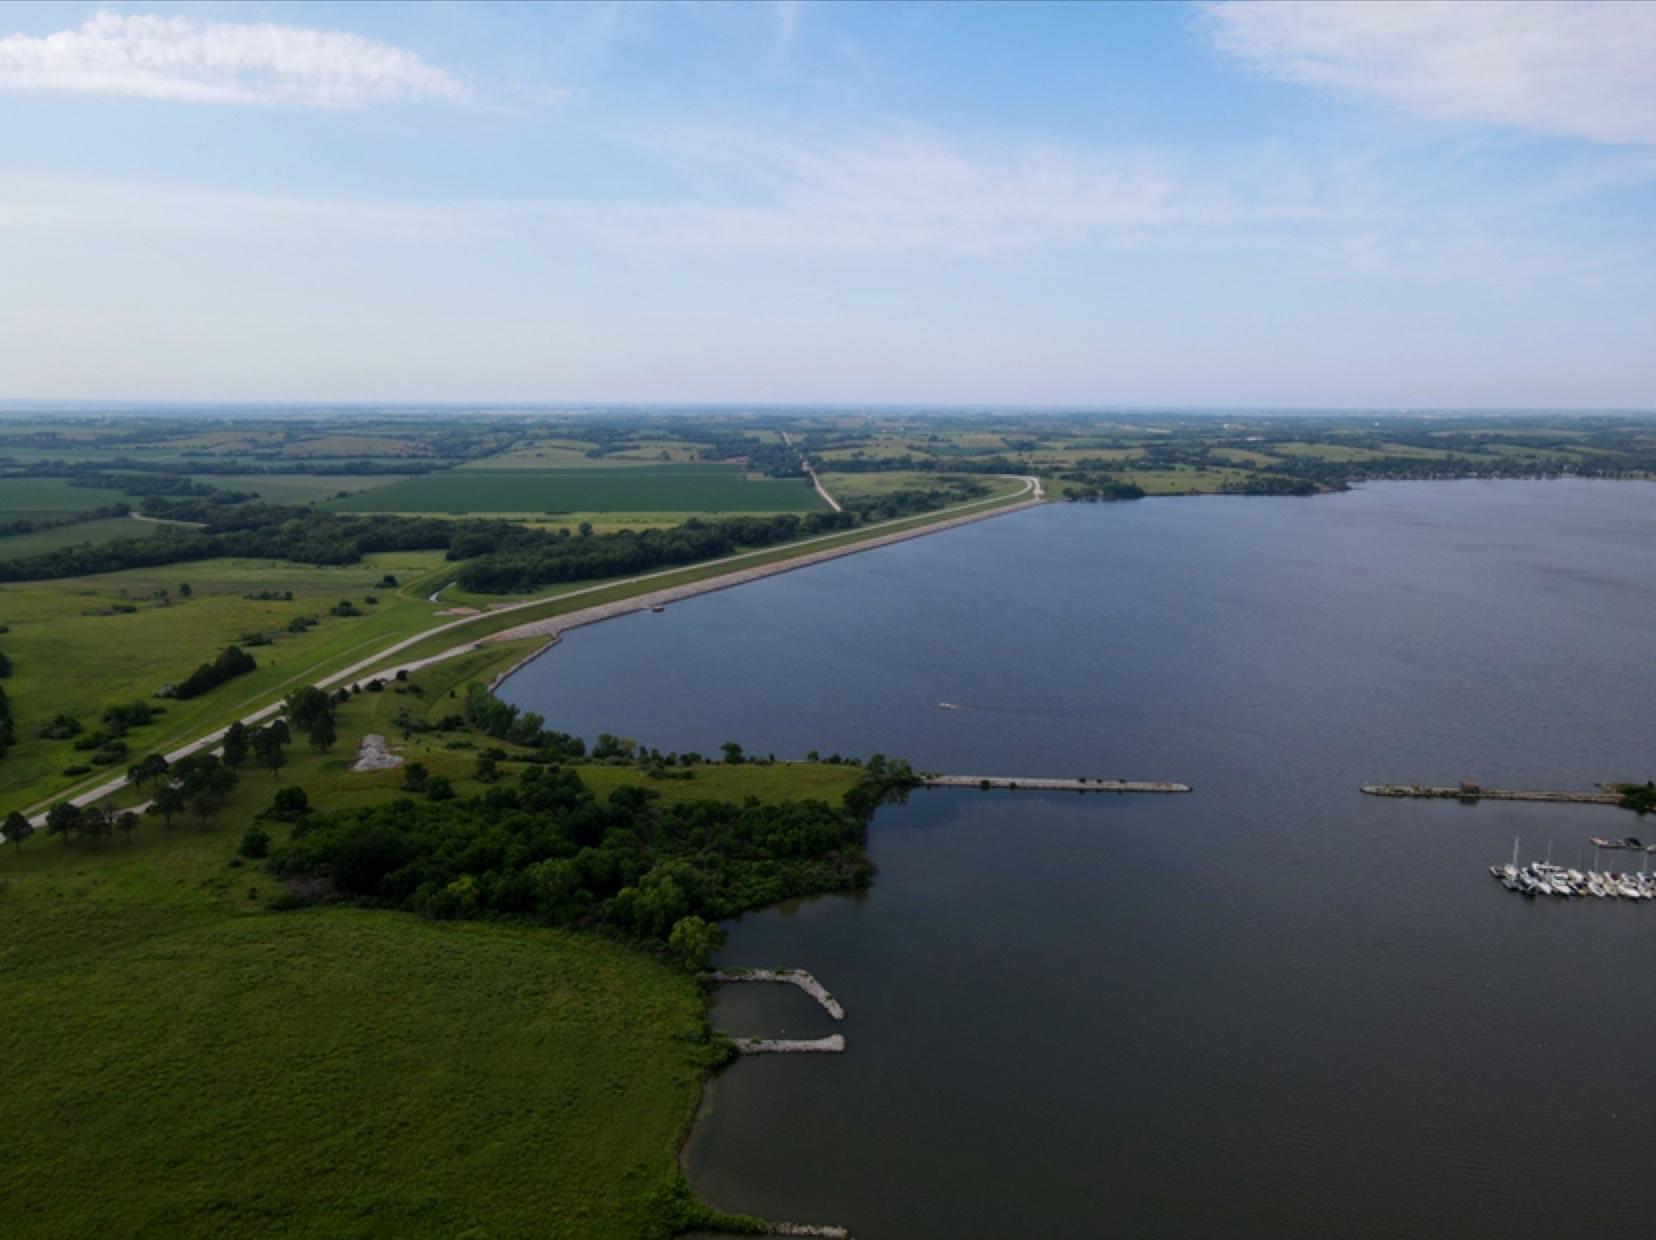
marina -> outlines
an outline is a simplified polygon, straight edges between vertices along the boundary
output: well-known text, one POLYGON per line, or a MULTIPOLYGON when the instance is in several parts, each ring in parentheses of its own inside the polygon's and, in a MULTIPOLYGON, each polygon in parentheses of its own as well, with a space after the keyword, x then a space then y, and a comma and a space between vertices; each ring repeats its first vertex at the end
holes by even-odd
MULTIPOLYGON (((1530 897, 1586 898, 1640 900, 1656 900, 1656 877, 1648 873, 1649 857, 1639 872, 1602 871, 1595 869, 1568 868, 1552 863, 1549 856, 1547 860, 1518 865, 1519 842, 1515 839, 1512 857, 1507 863, 1489 866, 1489 873, 1508 890, 1530 897)), ((1631 841, 1620 841, 1614 847, 1631 847, 1631 841)), ((1604 847, 1596 837, 1594 842, 1597 847, 1604 847)))

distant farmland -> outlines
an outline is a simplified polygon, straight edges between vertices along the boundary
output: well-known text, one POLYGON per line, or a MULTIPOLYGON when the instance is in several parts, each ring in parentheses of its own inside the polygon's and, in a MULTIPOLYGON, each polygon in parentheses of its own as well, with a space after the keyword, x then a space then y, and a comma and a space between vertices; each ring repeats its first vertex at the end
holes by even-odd
POLYGON ((748 479, 741 465, 698 464, 603 468, 469 470, 419 476, 334 501, 327 507, 349 512, 452 513, 600 513, 604 512, 703 513, 806 512, 825 507, 804 479, 748 479))

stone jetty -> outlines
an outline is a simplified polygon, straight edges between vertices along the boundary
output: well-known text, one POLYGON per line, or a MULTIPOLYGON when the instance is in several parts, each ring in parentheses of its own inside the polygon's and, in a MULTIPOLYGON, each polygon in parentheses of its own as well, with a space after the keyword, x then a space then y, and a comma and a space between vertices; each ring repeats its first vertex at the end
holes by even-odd
POLYGON ((1189 785, 1171 782, 1092 779, 1076 779, 965 775, 925 775, 920 778, 921 786, 962 788, 1156 794, 1185 794, 1193 791, 1189 785))
POLYGON ((843 1035, 837 1034, 818 1039, 776 1039, 733 1037, 732 1042, 741 1054, 799 1054, 843 1053, 847 1044, 843 1035))
POLYGON ((816 1000, 833 1020, 839 1021, 846 1018, 841 1005, 811 973, 802 969, 769 969, 725 968, 714 970, 704 975, 709 981, 725 983, 767 982, 794 985, 816 1000))
POLYGON ((1362 793, 1369 796, 1399 798, 1448 799, 1471 801, 1484 800, 1619 805, 1622 799, 1619 793, 1604 791, 1568 791, 1518 790, 1485 788, 1475 783, 1465 783, 1455 787, 1441 786, 1368 784, 1361 787, 1362 793))

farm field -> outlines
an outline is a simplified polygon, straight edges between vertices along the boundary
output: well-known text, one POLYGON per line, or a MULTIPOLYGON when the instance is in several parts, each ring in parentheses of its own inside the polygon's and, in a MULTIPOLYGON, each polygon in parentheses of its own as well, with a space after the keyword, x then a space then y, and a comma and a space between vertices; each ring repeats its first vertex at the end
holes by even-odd
POLYGON ((406 476, 377 474, 355 475, 260 474, 225 478, 200 474, 199 481, 257 494, 263 501, 275 504, 304 504, 338 498, 341 492, 356 493, 405 481, 406 476))
POLYGON ((508 470, 468 470, 426 475, 333 502, 329 507, 342 512, 457 513, 661 512, 708 513, 806 512, 826 507, 803 479, 750 479, 739 465, 700 464, 671 467, 633 466, 598 469, 508 470))
POLYGON ((77 486, 67 479, 51 477, 8 477, 0 480, 0 521, 24 519, 53 519, 106 506, 132 498, 114 490, 77 486))
POLYGON ((93 544, 126 539, 141 539, 155 536, 166 528, 165 523, 140 520, 130 517, 113 517, 0 537, 0 560, 9 560, 84 544, 93 544))

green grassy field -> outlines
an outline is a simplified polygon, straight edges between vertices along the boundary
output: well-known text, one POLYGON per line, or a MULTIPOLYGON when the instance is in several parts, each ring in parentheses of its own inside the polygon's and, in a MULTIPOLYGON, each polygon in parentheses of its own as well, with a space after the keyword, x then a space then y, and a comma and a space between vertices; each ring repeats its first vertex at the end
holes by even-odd
POLYGON ((166 527, 161 523, 137 520, 130 517, 115 517, 0 537, 0 560, 8 560, 53 551, 72 546, 153 537, 166 527))
MULTIPOLYGON (((147 815, 133 837, 65 845, 37 835, 20 851, 0 849, 0 1005, 8 1013, 8 1056, 28 1069, 15 1075, 0 1117, 0 1236, 149 1235, 654 1237, 710 1220, 684 1189, 674 1156, 706 1073, 719 1057, 694 980, 639 952, 597 937, 516 924, 432 923, 394 912, 338 906, 274 912, 281 885, 234 854, 239 835, 280 786, 299 786, 324 810, 381 802, 400 793, 403 769, 356 774, 348 769, 360 735, 377 730, 467 796, 483 788, 468 773, 486 739, 469 732, 399 736, 398 715, 429 719, 455 712, 469 682, 485 682, 535 644, 514 642, 470 653, 338 706, 339 744, 326 754, 297 743, 279 777, 248 764, 222 812, 205 825, 187 813, 166 826, 147 815)), ((629 782, 653 788, 665 799, 839 799, 858 777, 858 767, 796 764, 695 767, 693 780, 652 780, 634 768, 589 764, 575 768, 600 797, 629 782)), ((289 828, 269 825, 278 844, 289 828)))
POLYGON ((14 665, 6 686, 16 724, 17 742, 0 760, 0 809, 20 808, 71 787, 108 778, 108 773, 67 777, 60 772, 88 755, 73 749, 73 741, 42 739, 39 729, 61 712, 80 719, 90 733, 107 706, 142 698, 166 707, 165 715, 126 738, 134 751, 166 750, 222 725, 321 673, 436 623, 417 583, 442 567, 440 552, 377 555, 353 566, 321 568, 266 561, 219 560, 61 581, 0 585, 0 622, 10 627, 0 643, 14 665), (246 633, 267 633, 274 644, 249 648, 260 667, 189 701, 155 702, 153 695, 165 682, 177 681, 246 633), (306 614, 321 617, 319 624, 300 635, 286 632, 290 619, 306 614), (353 618, 330 617, 328 609, 347 598, 366 614, 353 618), (248 593, 293 590, 292 602, 249 599, 248 593), (389 571, 405 583, 405 590, 380 589, 375 584, 389 571), (179 585, 190 583, 192 597, 181 598, 179 585), (172 601, 164 606, 157 593, 164 588, 172 601))
POLYGON ((336 501, 328 506, 350 512, 451 513, 667 512, 712 513, 802 512, 823 509, 821 498, 802 480, 749 479, 740 465, 632 466, 601 469, 546 469, 468 470, 426 475, 336 501))
POLYGON ((0 859, 0 1006, 7 1014, 7 1058, 16 1066, 1 1113, 0 1234, 13 1238, 103 1234, 157 1236, 666 1236, 687 1220, 674 1152, 712 1055, 697 987, 688 975, 602 939, 523 926, 425 923, 403 914, 341 907, 269 912, 276 885, 253 869, 232 867, 235 832, 182 824, 88 846, 37 841, 0 859))

